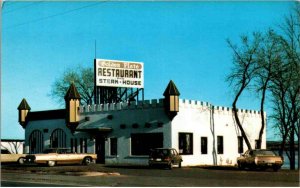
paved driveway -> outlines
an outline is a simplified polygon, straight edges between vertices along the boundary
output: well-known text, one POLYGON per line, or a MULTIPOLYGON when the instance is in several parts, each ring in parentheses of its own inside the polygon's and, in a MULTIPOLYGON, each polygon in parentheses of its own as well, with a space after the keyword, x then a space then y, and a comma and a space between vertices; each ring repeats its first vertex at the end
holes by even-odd
POLYGON ((28 166, 11 165, 2 167, 2 186, 18 186, 18 181, 20 186, 25 185, 24 182, 31 183, 30 186, 42 186, 34 183, 41 183, 65 186, 120 186, 124 187, 129 186, 139 187, 158 186, 162 187, 177 186, 191 187, 196 186, 266 186, 270 187, 277 186, 283 187, 294 186, 299 186, 299 171, 281 170, 278 172, 274 172, 270 170, 264 171, 241 171, 235 168, 201 168, 197 167, 189 168, 174 168, 173 170, 161 169, 150 169, 147 167, 109 167, 97 164, 93 164, 89 166, 62 166, 50 167, 28 166))

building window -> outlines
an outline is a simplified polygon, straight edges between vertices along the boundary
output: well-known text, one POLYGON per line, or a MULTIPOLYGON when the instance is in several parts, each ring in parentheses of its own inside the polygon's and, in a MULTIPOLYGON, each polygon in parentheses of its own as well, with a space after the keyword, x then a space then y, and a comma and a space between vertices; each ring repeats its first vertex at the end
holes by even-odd
POLYGON ((207 154, 207 137, 201 137, 201 154, 207 154))
POLYGON ((61 129, 55 129, 52 133, 50 137, 50 147, 53 148, 65 148, 66 146, 66 136, 65 132, 61 129))
POLYGON ((44 144, 43 136, 42 132, 38 130, 35 130, 30 134, 29 139, 29 152, 30 154, 41 153, 43 152, 43 148, 44 144))
MULTIPOLYGON (((80 138, 79 141, 80 153, 87 153, 87 138, 80 138)), ((77 152, 77 140, 75 139, 71 139, 71 152, 75 152, 73 151, 77 152)))
POLYGON ((84 142, 83 144, 83 138, 80 138, 80 153, 83 153, 83 146, 84 142))
POLYGON ((223 146, 224 142, 223 144, 223 136, 217 136, 217 153, 219 154, 223 154, 224 153, 223 146))
POLYGON ((84 140, 84 153, 87 153, 87 138, 82 139, 84 140))
POLYGON ((110 138, 110 155, 117 155, 117 138, 110 138))
POLYGON ((77 139, 75 137, 74 142, 74 152, 77 153, 78 152, 77 149, 78 144, 77 143, 77 139))
POLYGON ((189 155, 193 154, 193 134, 191 133, 179 133, 179 153, 185 155, 189 155))
POLYGON ((77 139, 76 138, 72 138, 71 141, 71 152, 73 153, 77 153, 77 145, 78 147, 77 143, 77 139))
POLYGON ((242 136, 238 136, 238 153, 243 153, 244 152, 243 149, 243 137, 242 136))
POLYGON ((75 152, 74 151, 74 144, 72 143, 74 143, 72 138, 70 141, 71 153, 75 152))
POLYGON ((154 148, 158 148, 163 147, 163 133, 134 133, 136 134, 131 134, 131 155, 149 155, 150 149, 154 148))

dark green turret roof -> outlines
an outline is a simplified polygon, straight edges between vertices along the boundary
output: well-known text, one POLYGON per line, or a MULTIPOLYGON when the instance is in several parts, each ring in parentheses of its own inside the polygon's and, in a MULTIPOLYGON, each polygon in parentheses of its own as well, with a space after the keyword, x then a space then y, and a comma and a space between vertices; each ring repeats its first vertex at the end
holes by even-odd
POLYGON ((75 83, 72 83, 69 88, 64 98, 66 99, 64 100, 71 99, 81 99, 81 97, 74 84, 75 83))
POLYGON ((180 93, 177 88, 174 82, 171 80, 168 85, 166 89, 163 94, 165 96, 173 95, 178 96, 180 95, 180 93))
POLYGON ((23 98, 19 106, 18 105, 18 110, 31 110, 31 109, 27 102, 25 98, 23 98))

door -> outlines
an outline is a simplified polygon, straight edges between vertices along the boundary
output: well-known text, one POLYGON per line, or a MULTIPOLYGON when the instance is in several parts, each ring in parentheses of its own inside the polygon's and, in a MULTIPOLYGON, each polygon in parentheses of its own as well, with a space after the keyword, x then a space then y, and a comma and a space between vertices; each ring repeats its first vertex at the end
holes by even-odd
POLYGON ((96 151, 95 151, 97 155, 97 158, 96 163, 100 163, 104 164, 105 162, 105 137, 103 136, 97 136, 96 139, 96 151))

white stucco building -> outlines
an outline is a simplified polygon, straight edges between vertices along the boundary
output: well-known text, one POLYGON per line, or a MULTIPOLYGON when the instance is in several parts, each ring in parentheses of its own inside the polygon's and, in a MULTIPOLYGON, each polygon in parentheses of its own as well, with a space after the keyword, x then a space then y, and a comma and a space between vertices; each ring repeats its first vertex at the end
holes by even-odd
MULTIPOLYGON (((163 99, 147 100, 130 103, 116 103, 91 105, 78 107, 79 103, 75 103, 80 97, 75 87, 71 86, 66 96, 66 103, 71 101, 69 105, 66 105, 66 109, 32 112, 25 99, 21 103, 19 107, 20 115, 19 120, 25 131, 25 152, 32 153, 38 153, 50 147, 65 147, 70 148, 74 151, 80 153, 90 152, 98 154, 98 162, 113 165, 148 165, 148 153, 150 148, 159 147, 175 148, 183 156, 183 161, 182 166, 209 165, 235 165, 237 157, 247 149, 246 145, 241 136, 240 131, 235 122, 231 108, 216 106, 206 102, 195 101, 191 100, 179 99, 179 93, 174 83, 171 81, 167 87, 163 99), (175 112, 170 113, 170 108, 176 108, 175 112), (75 118, 74 122, 70 124, 72 118, 75 118), (69 114, 75 112, 74 117, 69 114)), ((261 119, 260 112, 251 110, 239 110, 239 115, 248 138, 253 148, 255 148, 261 125, 261 119)), ((262 143, 262 148, 266 148, 266 130, 264 131, 262 143)))
POLYGON ((2 150, 7 150, 11 153, 14 154, 18 154, 23 153, 24 141, 23 139, 1 139, 0 143, 1 149, 2 150))

